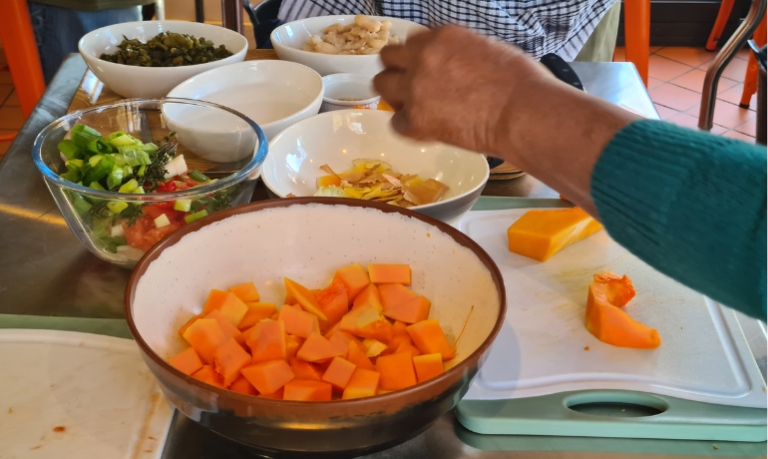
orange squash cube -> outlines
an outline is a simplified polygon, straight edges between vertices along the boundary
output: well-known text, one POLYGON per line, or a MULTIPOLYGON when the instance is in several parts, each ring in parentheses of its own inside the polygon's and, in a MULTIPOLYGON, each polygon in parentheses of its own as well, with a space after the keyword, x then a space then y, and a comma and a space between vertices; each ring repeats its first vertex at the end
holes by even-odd
POLYGON ((319 319, 328 320, 327 316, 321 311, 320 306, 315 297, 306 287, 287 278, 284 278, 284 282, 287 294, 287 296, 293 299, 306 311, 317 316, 319 319))
POLYGON ((237 285, 230 288, 228 291, 236 295, 239 299, 245 303, 252 302, 258 302, 260 298, 259 294, 253 282, 250 282, 238 285, 237 285))
POLYGON ((321 381, 323 372, 321 371, 313 364, 297 358, 289 358, 289 364, 297 379, 306 380, 314 380, 321 381))
POLYGON ((366 351, 366 356, 370 358, 379 356, 387 349, 387 345, 377 340, 373 339, 365 339, 362 344, 366 351))
POLYGON ((384 315, 391 319, 411 324, 428 319, 431 305, 431 302, 423 296, 419 296, 419 297, 408 300, 402 303, 391 306, 383 311, 384 315))
POLYGON ((438 353, 414 356, 413 361, 419 383, 423 382, 434 377, 444 373, 444 367, 442 357, 442 355, 438 353))
POLYGON ((346 332, 338 330, 328 341, 341 352, 344 352, 339 356, 346 359, 347 358, 349 343, 353 341, 357 342, 356 338, 346 332))
POLYGON ((215 350, 214 355, 214 370, 222 376, 224 385, 228 387, 240 376, 240 370, 251 363, 251 356, 236 342, 234 338, 230 338, 215 350))
POLYGON ((283 400, 306 401, 331 401, 332 387, 330 383, 312 380, 303 380, 295 379, 285 384, 283 400))
POLYGON ((401 284, 381 284, 379 288, 383 310, 388 310, 398 305, 419 297, 420 296, 401 284))
POLYGON ((207 315, 214 310, 219 310, 234 326, 238 326, 247 312, 248 309, 244 302, 240 300, 237 296, 230 292, 226 292, 214 289, 211 292, 204 306, 203 314, 207 315))
POLYGON ((406 327, 407 329, 408 324, 405 323, 400 321, 395 321, 393 325, 393 334, 395 335, 406 334, 407 336, 407 332, 406 327))
POLYGON ((278 359, 284 359, 287 357, 286 346, 286 336, 283 321, 265 321, 257 324, 254 331, 250 335, 250 339, 247 343, 251 350, 253 364, 278 359))
POLYGON ((234 338, 241 346, 245 346, 245 339, 241 331, 236 327, 218 310, 214 310, 205 316, 205 318, 212 319, 216 320, 219 325, 228 337, 234 338))
POLYGON ((215 371, 211 365, 204 365, 201 369, 191 375, 194 378, 211 385, 222 388, 225 388, 222 377, 217 373, 215 371))
POLYGON ((412 356, 417 356, 421 355, 421 353, 413 344, 405 342, 404 342, 400 344, 400 346, 396 349, 395 353, 407 352, 411 353, 412 356))
POLYGON ((451 360, 455 355, 446 338, 439 323, 436 319, 430 319, 408 326, 407 330, 417 349, 423 354, 441 353, 443 360, 451 360))
POLYGON ((341 391, 345 388, 356 367, 354 364, 340 357, 335 357, 331 362, 328 368, 323 375, 322 380, 331 384, 336 389, 341 391))
POLYGON ((282 400, 283 398, 284 392, 283 388, 282 388, 277 391, 271 394, 259 394, 258 397, 263 398, 273 399, 282 400))
POLYGON ((286 358, 294 357, 304 341, 301 337, 296 336, 292 335, 286 335, 286 358))
POLYGON ((508 235, 509 251, 515 253, 544 262, 560 250, 601 230, 603 226, 580 208, 575 207, 570 209, 554 210, 532 210, 527 212, 508 228, 508 235))
POLYGON ((259 394, 255 388, 247 379, 240 375, 232 384, 229 388, 229 390, 247 395, 258 396, 259 394))
POLYGON ((380 374, 380 389, 392 391, 403 389, 417 384, 417 380, 413 362, 413 356, 408 352, 404 352, 378 357, 376 367, 380 374))
POLYGON ((371 283, 362 290, 354 299, 352 308, 353 310, 364 306, 371 305, 375 306, 378 311, 382 311, 383 307, 380 295, 379 290, 375 284, 371 283))
POLYGON ((356 341, 348 343, 348 356, 347 360, 356 365, 357 369, 358 368, 369 370, 374 370, 375 368, 368 357, 366 355, 366 350, 360 343, 356 341))
POLYGON ((204 317, 201 313, 200 315, 196 315, 192 317, 189 321, 185 323, 185 325, 181 327, 178 331, 179 335, 183 337, 184 332, 196 321, 200 318, 204 317))
POLYGON ((315 294, 315 297, 323 313, 327 316, 327 320, 319 320, 320 331, 324 331, 330 328, 339 322, 344 315, 349 311, 349 300, 347 296, 346 288, 342 282, 338 281, 331 284, 331 285, 315 294))
POLYGON ((285 329, 286 333, 304 338, 308 337, 312 333, 319 333, 318 317, 294 306, 284 305, 281 309, 278 317, 278 321, 282 321, 285 325, 285 329))
POLYGON ((194 348, 190 347, 170 359, 169 363, 178 370, 188 375, 191 375, 202 368, 203 364, 194 348))
POLYGON ((328 340, 318 333, 312 333, 305 341, 297 353, 297 357, 309 362, 317 362, 322 361, 343 355, 344 352, 341 351, 328 340))
POLYGON ((326 331, 322 333, 325 338, 330 340, 334 333, 339 330, 340 323, 337 323, 329 329, 326 331))
POLYGON ((188 327, 183 336, 186 341, 192 346, 203 361, 207 364, 213 364, 214 353, 217 348, 229 339, 215 319, 201 318, 188 327))
POLYGON ((277 312, 277 307, 275 303, 257 302, 246 303, 248 310, 238 326, 238 327, 242 332, 252 327, 262 320, 270 317, 277 312))
POLYGON ((353 399, 367 397, 377 395, 380 376, 378 372, 368 369, 356 368, 346 386, 341 399, 353 399))
POLYGON ((370 281, 375 284, 392 283, 402 284, 407 286, 411 286, 411 269, 409 265, 403 264, 368 264, 368 272, 370 277, 370 281))
POLYGON ((271 360, 244 367, 241 370, 242 375, 258 390, 260 394, 271 394, 282 388, 288 381, 293 380, 295 376, 291 368, 285 360, 271 360))
POLYGON ((356 264, 351 266, 340 269, 334 274, 334 281, 341 281, 345 286, 347 290, 348 301, 352 302, 357 295, 368 285, 370 284, 370 279, 368 274, 360 264, 356 264))
POLYGON ((348 332, 352 335, 364 338, 376 339, 383 342, 387 342, 393 336, 392 325, 374 306, 368 305, 352 310, 343 317, 340 323, 339 330, 348 332))

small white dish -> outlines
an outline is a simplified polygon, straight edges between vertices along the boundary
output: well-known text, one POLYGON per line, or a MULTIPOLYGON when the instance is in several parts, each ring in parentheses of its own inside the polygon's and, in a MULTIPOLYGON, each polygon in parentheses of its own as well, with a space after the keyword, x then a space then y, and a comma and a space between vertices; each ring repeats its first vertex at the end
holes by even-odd
POLYGON ((271 192, 281 198, 291 194, 300 197, 313 196, 316 191, 316 178, 327 174, 318 168, 327 163, 334 171, 343 172, 352 167, 352 160, 361 158, 379 159, 390 164, 394 171, 405 174, 416 174, 423 178, 435 179, 450 187, 441 201, 411 208, 416 211, 443 221, 451 221, 468 212, 479 197, 489 177, 490 170, 487 161, 482 155, 444 144, 415 142, 394 133, 390 124, 391 112, 368 110, 344 110, 324 113, 299 122, 285 130, 269 142, 269 154, 262 167, 262 180, 271 192))
MULTIPOLYGON (((275 60, 261 60, 244 62, 213 70, 197 75, 180 84, 169 93, 169 97, 193 99, 216 103, 241 113, 259 125, 269 140, 292 124, 318 113, 323 100, 324 89, 322 79, 314 70, 300 64, 275 60)), ((243 159, 254 152, 240 141, 242 133, 225 129, 231 122, 232 115, 222 113, 214 117, 195 117, 193 108, 178 106, 164 112, 168 123, 175 130, 188 138, 197 137, 201 141, 186 146, 208 160, 218 162, 231 162, 243 159), (212 130, 216 132, 218 136, 193 136, 194 132, 206 132, 212 130), (184 118, 184 124, 178 123, 184 118)))
MULTIPOLYGON (((323 35, 323 30, 334 23, 349 24, 354 23, 354 15, 336 15, 334 16, 323 16, 303 19, 279 26, 270 35, 271 41, 276 52, 281 60, 300 63, 311 67, 323 76, 338 73, 359 73, 373 76, 383 70, 383 66, 378 55, 332 55, 303 51, 302 47, 314 35, 323 35)), ((407 41, 408 37, 420 32, 428 30, 425 26, 406 20, 395 18, 376 16, 369 16, 379 21, 388 20, 392 22, 391 35, 400 37, 401 43, 407 41)))
POLYGON ((360 74, 342 73, 344 74, 334 74, 323 77, 324 93, 323 102, 320 111, 322 113, 337 110, 353 109, 354 107, 361 106, 365 108, 376 110, 378 106, 381 96, 376 93, 373 87, 373 77, 368 75, 360 74), (342 100, 344 99, 355 99, 353 100, 342 100))
POLYGON ((180 83, 197 74, 216 68, 244 61, 248 47, 248 40, 239 34, 223 27, 201 23, 182 21, 142 21, 118 24, 98 29, 83 36, 78 43, 79 51, 89 68, 101 82, 118 94, 126 98, 158 98, 166 96, 170 90, 180 83), (99 58, 103 53, 114 54, 125 37, 145 42, 162 32, 172 32, 193 35, 198 38, 203 37, 212 41, 216 47, 224 45, 233 55, 224 59, 208 63, 178 67, 139 67, 107 62, 99 58))

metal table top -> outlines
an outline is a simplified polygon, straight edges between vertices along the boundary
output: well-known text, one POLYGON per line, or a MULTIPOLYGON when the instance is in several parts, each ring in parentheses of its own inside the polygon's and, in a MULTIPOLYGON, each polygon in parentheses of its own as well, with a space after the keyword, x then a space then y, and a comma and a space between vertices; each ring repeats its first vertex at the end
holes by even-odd
MULTIPOLYGON (((0 165, 0 313, 102 318, 121 318, 123 293, 130 272, 97 259, 78 243, 61 216, 31 158, 31 148, 36 136, 46 125, 65 114, 86 69, 80 55, 69 55, 0 165)), ((495 436, 473 434, 459 425, 451 412, 420 436, 395 448, 370 456, 377 459, 402 458, 446 459, 459 458, 613 458, 664 457, 681 454, 691 457, 707 457, 712 450, 712 442, 495 436)), ((574 63, 573 67, 589 92, 648 118, 658 118, 655 109, 634 67, 625 63, 574 63)), ((162 458, 258 457, 251 452, 201 427, 181 416, 176 416, 162 458)), ((489 182, 483 195, 547 198, 557 198, 557 193, 530 175, 510 181, 489 182)), ((719 457, 765 457, 765 443, 720 445, 719 457)), ((261 185, 254 194, 253 200, 267 199, 266 190, 261 185)), ((765 361, 763 348, 762 366, 765 361)))

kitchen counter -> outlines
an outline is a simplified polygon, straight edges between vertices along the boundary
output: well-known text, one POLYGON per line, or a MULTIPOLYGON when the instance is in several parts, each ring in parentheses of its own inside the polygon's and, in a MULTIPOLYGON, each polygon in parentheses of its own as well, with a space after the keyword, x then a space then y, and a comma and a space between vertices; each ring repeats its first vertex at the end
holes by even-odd
MULTIPOLYGON (((32 160, 31 150, 35 137, 46 125, 65 114, 87 67, 79 55, 69 55, 0 164, 0 314, 15 314, 99 318, 123 318, 123 294, 130 272, 99 260, 79 244, 61 216, 32 160)), ((766 443, 719 443, 716 450, 712 442, 480 435, 470 432, 457 423, 453 414, 449 413, 421 435, 397 447, 372 455, 370 459, 409 458, 430 459, 489 458, 667 458, 678 455, 693 457, 766 457, 766 443)), ((574 69, 581 79, 587 91, 648 118, 658 118, 653 105, 634 67, 626 63, 573 63, 574 69)), ((262 457, 205 429, 177 414, 162 458, 262 457)), ((488 182, 483 195, 540 198, 557 198, 557 193, 527 174, 517 180, 488 182)), ((765 376, 765 336, 754 320, 745 319, 747 337, 754 335, 755 344, 753 351, 765 376)), ((266 189, 260 183, 253 196, 254 201, 267 199, 266 189)))

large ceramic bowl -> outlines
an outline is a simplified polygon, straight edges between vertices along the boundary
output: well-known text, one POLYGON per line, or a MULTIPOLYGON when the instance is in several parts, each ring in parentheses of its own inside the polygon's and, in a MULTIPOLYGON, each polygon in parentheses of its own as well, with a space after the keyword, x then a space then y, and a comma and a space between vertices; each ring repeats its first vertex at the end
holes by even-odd
POLYGON ((438 143, 423 143, 411 141, 395 133, 390 126, 391 112, 370 110, 345 110, 324 113, 295 124, 281 133, 270 142, 270 153, 263 166, 262 179, 270 191, 279 197, 294 196, 313 196, 316 191, 316 178, 327 174, 318 168, 327 163, 335 172, 343 172, 352 167, 352 160, 360 158, 382 160, 392 165, 394 171, 404 174, 416 174, 423 178, 430 178, 438 180, 449 187, 447 194, 437 203, 413 207, 412 209, 443 221, 455 220, 469 210, 479 197, 489 177, 490 172, 488 164, 483 156, 455 147, 438 143))
MULTIPOLYGON (((338 15, 336 16, 323 16, 304 19, 279 26, 272 33, 270 37, 272 44, 280 59, 300 63, 312 68, 323 76, 338 73, 359 73, 373 76, 383 70, 379 55, 332 55, 303 51, 302 47, 314 35, 322 36, 324 29, 333 24, 338 23, 345 25, 354 23, 354 15, 338 15)), ((428 30, 425 26, 401 19, 375 16, 370 16, 380 21, 388 20, 393 23, 391 35, 399 37, 402 43, 410 36, 428 30)))
POLYGON ((175 86, 195 75, 216 68, 244 61, 248 46, 247 38, 226 28, 202 23, 182 21, 143 21, 118 24, 98 29, 83 36, 78 45, 80 53, 88 66, 98 79, 118 94, 127 98, 157 98, 166 96, 175 86), (215 46, 224 45, 233 55, 224 59, 208 63, 177 67, 143 67, 124 65, 100 60, 101 53, 112 54, 116 52, 124 37, 131 39, 138 39, 145 42, 162 32, 173 32, 192 35, 198 38, 205 38, 211 40, 215 46))
MULTIPOLYGON (((230 108, 242 113, 255 122, 263 129, 268 141, 285 128, 301 120, 317 114, 323 101, 324 89, 323 81, 319 74, 310 68, 300 64, 275 60, 263 60, 238 63, 209 71, 195 76, 177 86, 169 93, 169 97, 196 99, 216 103, 230 108)), ((216 124, 218 120, 200 120, 201 125, 211 123, 216 124)), ((227 151, 235 153, 239 150, 234 148, 227 151)), ((207 158, 215 161, 218 158, 207 158)))
POLYGON ((504 320, 506 306, 503 279, 489 255, 463 233, 443 223, 414 212, 382 204, 327 198, 301 198, 293 200, 273 200, 225 210, 178 230, 154 247, 136 266, 125 293, 125 311, 128 323, 144 359, 171 403, 191 419, 230 439, 273 453, 291 452, 307 458, 313 453, 334 458, 354 457, 403 442, 421 432, 457 404, 484 360, 504 320), (439 320, 451 344, 467 326, 457 348, 457 357, 446 363, 446 373, 406 389, 361 399, 324 402, 306 402, 274 400, 240 394, 208 385, 173 368, 166 360, 187 347, 176 332, 192 315, 199 314, 210 290, 250 281, 254 282, 264 301, 281 304, 285 295, 282 278, 289 277, 312 288, 329 283, 334 271, 352 263, 409 263, 413 273, 412 289, 432 300, 431 317, 439 320))

